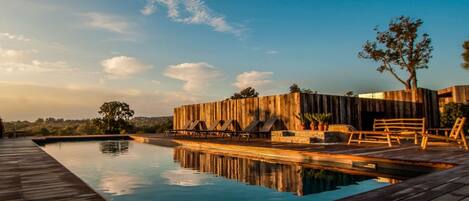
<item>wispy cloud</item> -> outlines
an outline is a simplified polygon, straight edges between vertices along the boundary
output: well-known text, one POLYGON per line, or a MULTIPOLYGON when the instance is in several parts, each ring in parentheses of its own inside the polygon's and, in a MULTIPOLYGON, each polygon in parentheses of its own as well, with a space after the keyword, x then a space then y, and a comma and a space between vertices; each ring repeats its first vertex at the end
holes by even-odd
POLYGON ((185 81, 183 88, 186 91, 199 91, 210 85, 210 81, 214 79, 219 77, 221 74, 215 67, 209 64, 204 62, 198 63, 183 63, 175 65, 171 65, 166 69, 165 76, 175 79, 185 81))
POLYGON ((264 54, 270 54, 271 55, 275 54, 279 54, 279 52, 275 50, 268 50, 264 52, 266 53, 264 54))
POLYGON ((18 40, 16 41, 30 42, 31 40, 32 39, 26 38, 26 37, 22 35, 18 35, 10 33, 4 32, 0 32, 0 39, 5 38, 3 39, 18 40))
POLYGON ((6 49, 0 48, 0 63, 12 62, 16 62, 25 60, 29 58, 30 58, 33 53, 38 52, 35 50, 26 50, 10 49, 6 49))
POLYGON ((138 74, 148 69, 152 68, 152 66, 148 64, 145 64, 137 59, 133 57, 123 56, 116 56, 102 61, 101 64, 103 68, 104 72, 111 76, 110 78, 125 78, 134 75, 138 74))
POLYGON ((262 88, 264 88, 271 84, 272 82, 271 78, 273 74, 273 72, 248 71, 250 72, 244 72, 236 76, 236 81, 233 85, 240 89, 243 89, 247 87, 262 88))
POLYGON ((121 34, 129 34, 133 33, 131 30, 129 22, 121 17, 116 16, 102 13, 92 12, 88 12, 90 13, 84 13, 80 14, 84 19, 84 25, 90 27, 104 30, 121 34))
POLYGON ((153 14, 156 10, 157 4, 161 5, 167 8, 167 16, 172 20, 176 22, 188 24, 206 25, 212 27, 214 31, 228 33, 232 34, 238 37, 242 37, 243 33, 245 29, 243 26, 230 23, 225 19, 225 17, 215 13, 206 5, 204 1, 200 0, 147 0, 147 5, 140 11, 144 15, 149 15, 153 14))
POLYGON ((48 61, 44 61, 34 60, 29 63, 24 62, 14 62, 0 63, 0 70, 11 73, 12 72, 36 73, 53 72, 62 72, 74 70, 65 62, 63 61, 54 61, 52 62, 48 61))
POLYGON ((6 72, 11 73, 15 72, 26 73, 54 72, 63 71, 68 71, 72 70, 66 62, 62 61, 44 61, 33 59, 33 54, 38 52, 35 50, 26 50, 4 49, 0 48, 0 70, 6 72))
POLYGON ((151 14, 155 13, 156 9, 155 4, 153 1, 148 1, 148 3, 140 10, 141 14, 145 15, 149 16, 147 15, 153 15, 151 14))

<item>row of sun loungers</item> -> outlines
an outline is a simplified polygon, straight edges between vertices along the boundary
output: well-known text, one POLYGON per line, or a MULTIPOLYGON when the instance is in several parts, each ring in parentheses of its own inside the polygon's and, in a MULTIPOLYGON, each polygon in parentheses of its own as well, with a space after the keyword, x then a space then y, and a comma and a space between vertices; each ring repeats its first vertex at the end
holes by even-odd
POLYGON ((277 118, 273 117, 264 122, 263 121, 255 120, 253 121, 242 130, 237 130, 233 129, 236 128, 234 120, 225 120, 227 121, 217 120, 215 121, 207 128, 204 122, 199 120, 190 121, 185 124, 182 129, 171 130, 166 133, 168 135, 174 135, 180 133, 188 135, 197 136, 201 136, 216 135, 224 137, 244 137, 248 139, 254 136, 267 136, 270 132, 275 124, 278 120, 277 118), (216 128, 220 126, 219 130, 216 128), (229 130, 231 126, 232 130, 229 130))

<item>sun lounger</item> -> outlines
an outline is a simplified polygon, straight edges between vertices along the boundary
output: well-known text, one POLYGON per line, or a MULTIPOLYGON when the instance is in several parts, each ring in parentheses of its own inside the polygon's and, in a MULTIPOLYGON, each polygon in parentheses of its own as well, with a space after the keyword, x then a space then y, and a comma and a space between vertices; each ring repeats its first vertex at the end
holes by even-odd
POLYGON ((223 134, 224 134, 231 137, 237 136, 239 137, 244 133, 255 132, 255 131, 261 122, 262 121, 256 120, 254 120, 241 131, 224 131, 223 134))
POLYGON ((274 117, 273 117, 264 122, 261 128, 257 131, 253 131, 244 133, 240 133, 240 136, 249 138, 253 136, 254 135, 256 135, 260 137, 262 135, 268 135, 271 131, 273 127, 277 121, 278 119, 274 117))
POLYGON ((219 133, 222 137, 224 136, 224 132, 227 132, 230 126, 233 125, 234 128, 234 120, 230 119, 228 120, 223 122, 223 123, 220 128, 221 129, 215 130, 214 129, 211 133, 210 131, 211 134, 219 135, 219 133))
POLYGON ((199 120, 194 120, 191 125, 188 129, 180 131, 186 134, 190 135, 197 131, 202 124, 203 122, 199 120))
POLYGON ((172 135, 174 135, 178 133, 179 132, 187 130, 192 125, 193 121, 187 121, 185 125, 181 128, 183 129, 175 129, 169 130, 164 133, 166 137, 167 136, 174 134, 172 135))
POLYGON ((203 129, 199 130, 194 131, 195 136, 196 135, 200 135, 205 134, 206 138, 207 136, 207 135, 214 131, 218 125, 223 121, 220 120, 215 120, 217 121, 213 122, 209 128, 204 129, 206 127, 205 124, 201 124, 205 126, 202 126, 203 129))

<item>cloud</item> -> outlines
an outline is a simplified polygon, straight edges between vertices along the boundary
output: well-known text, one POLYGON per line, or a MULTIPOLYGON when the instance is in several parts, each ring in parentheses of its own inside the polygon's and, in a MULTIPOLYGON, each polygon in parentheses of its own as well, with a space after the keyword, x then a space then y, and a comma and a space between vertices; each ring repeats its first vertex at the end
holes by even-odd
POLYGON ((208 86, 209 86, 209 82, 213 79, 217 78, 221 75, 219 71, 215 69, 212 65, 204 62, 199 63, 183 63, 175 65, 171 65, 166 69, 165 76, 175 79, 185 81, 183 89, 187 91, 199 91, 203 89, 208 86))
POLYGON ((71 69, 66 62, 62 61, 44 61, 32 59, 32 55, 38 51, 34 50, 24 50, 4 49, 0 48, 0 70, 8 73, 17 72, 33 73, 67 71, 73 70, 71 69))
POLYGON ((140 10, 141 14, 148 16, 149 15, 153 15, 151 14, 155 13, 156 9, 154 3, 151 1, 150 1, 140 10))
POLYGON ((270 79, 273 74, 273 72, 264 72, 254 71, 250 71, 248 72, 244 72, 236 76, 236 81, 233 85, 240 89, 243 89, 247 87, 262 88, 267 86, 271 84, 273 82, 270 79))
POLYGON ((45 61, 34 60, 29 63, 16 62, 12 62, 0 63, 0 70, 11 73, 12 72, 38 73, 51 72, 56 72, 63 71, 61 72, 69 71, 73 70, 73 69, 69 67, 67 63, 63 61, 53 61, 55 62, 45 61))
POLYGON ((279 52, 275 50, 269 50, 264 52, 266 53, 264 54, 272 54, 270 55, 274 54, 278 54, 279 52))
POLYGON ((4 38, 12 40, 16 40, 25 42, 29 42, 32 40, 28 38, 27 38, 22 35, 17 35, 9 33, 4 32, 0 32, 0 38, 4 38))
POLYGON ((36 52, 35 50, 24 50, 6 49, 0 48, 0 63, 11 62, 15 62, 24 60, 30 57, 30 55, 36 52))
POLYGON ((167 12, 167 16, 172 20, 180 23, 189 24, 206 25, 212 27, 214 31, 228 33, 230 33, 238 37, 242 36, 245 27, 239 25, 237 26, 233 25, 225 20, 225 17, 216 14, 209 8, 206 5, 203 0, 147 0, 147 4, 140 12, 145 15, 150 15, 155 12, 156 6, 158 4, 166 7, 168 11, 167 12))
POLYGON ((122 56, 116 56, 102 61, 101 64, 103 67, 104 72, 112 76, 112 78, 123 78, 138 74, 148 69, 152 68, 152 66, 141 62, 137 59, 132 57, 122 56))
POLYGON ((123 18, 112 15, 105 14, 101 13, 92 12, 88 13, 82 13, 81 16, 85 17, 84 25, 90 27, 106 30, 112 32, 123 34, 131 34, 132 32, 130 28, 130 24, 124 19, 123 18))
POLYGON ((152 84, 159 85, 161 84, 161 81, 157 80, 152 80, 150 81, 152 84))

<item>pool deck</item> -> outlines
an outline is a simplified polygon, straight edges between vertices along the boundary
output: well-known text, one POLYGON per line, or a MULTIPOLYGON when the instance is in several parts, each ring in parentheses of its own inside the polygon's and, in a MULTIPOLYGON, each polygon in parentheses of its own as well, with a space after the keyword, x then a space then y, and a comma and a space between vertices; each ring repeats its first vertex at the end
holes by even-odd
MULTIPOLYGON (((152 144, 167 145, 167 146, 182 145, 192 147, 206 148, 220 152, 235 152, 241 155, 269 158, 283 158, 295 162, 307 163, 313 160, 331 159, 347 163, 358 161, 376 161, 384 163, 408 164, 426 166, 432 166, 443 170, 406 180, 403 182, 342 199, 343 200, 378 200, 382 201, 395 200, 465 200, 469 201, 469 153, 455 147, 440 146, 432 146, 426 151, 421 151, 417 145, 407 144, 390 148, 380 145, 346 145, 342 144, 324 145, 277 143, 262 139, 256 139, 248 141, 243 140, 214 138, 166 137, 159 135, 133 135, 134 140, 152 144)), ((106 200, 97 193, 76 176, 41 149, 30 138, 22 138, 18 139, 0 139, 0 200, 106 200)), ((59 140, 59 137, 52 140, 59 140)))
POLYGON ((105 199, 53 158, 36 145, 31 139, 25 138, 20 138, 16 139, 0 139, 0 200, 5 201, 25 201, 29 200, 40 201, 54 201, 63 200, 86 201, 103 201, 105 199))

